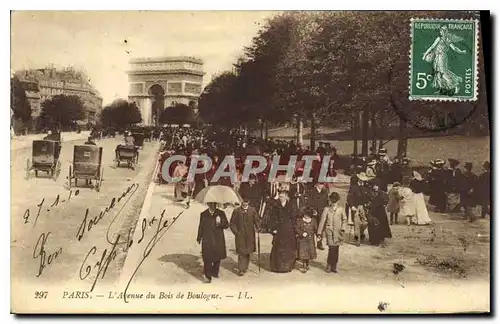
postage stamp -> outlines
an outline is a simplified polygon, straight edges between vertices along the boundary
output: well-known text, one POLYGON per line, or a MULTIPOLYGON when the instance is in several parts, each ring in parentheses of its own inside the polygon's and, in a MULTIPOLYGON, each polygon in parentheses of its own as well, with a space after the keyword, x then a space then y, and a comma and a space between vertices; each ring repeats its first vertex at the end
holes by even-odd
POLYGON ((463 101, 477 101, 478 73, 478 20, 420 19, 411 19, 411 28, 410 73, 409 100, 463 101))

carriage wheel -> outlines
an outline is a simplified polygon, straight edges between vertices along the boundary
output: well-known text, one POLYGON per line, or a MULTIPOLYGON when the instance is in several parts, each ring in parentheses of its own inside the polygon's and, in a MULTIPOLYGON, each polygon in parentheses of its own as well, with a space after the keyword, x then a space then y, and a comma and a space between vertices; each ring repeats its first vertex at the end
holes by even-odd
MULTIPOLYGON (((72 178, 72 168, 70 164, 69 168, 68 181, 68 187, 71 188, 72 180, 71 182, 72 178)), ((76 186, 76 183, 75 184, 76 186)))
POLYGON ((26 165, 26 179, 29 179, 31 166, 30 164, 30 160, 28 157, 26 165))

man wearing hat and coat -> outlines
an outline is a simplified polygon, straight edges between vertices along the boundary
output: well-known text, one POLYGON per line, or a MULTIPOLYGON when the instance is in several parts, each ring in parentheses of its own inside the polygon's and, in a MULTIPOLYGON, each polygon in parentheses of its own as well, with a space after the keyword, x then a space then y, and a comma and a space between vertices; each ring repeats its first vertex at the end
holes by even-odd
POLYGON ((225 213, 216 207, 217 204, 210 202, 207 209, 200 214, 200 220, 198 229, 197 240, 198 244, 201 244, 202 252, 202 257, 204 265, 204 272, 206 280, 206 283, 210 283, 213 277, 218 278, 219 276, 220 262, 227 257, 226 247, 224 233, 224 229, 228 228, 229 224, 225 213))
POLYGON ((256 251, 256 245, 255 234, 259 227, 259 216, 257 211, 254 207, 250 205, 250 196, 242 196, 243 200, 242 205, 233 211, 230 222, 230 228, 235 236, 236 253, 238 254, 238 265, 237 274, 240 276, 244 275, 248 270, 251 254, 256 251))
POLYGON ((483 165, 483 172, 479 175, 475 190, 477 202, 481 205, 481 217, 485 218, 487 214, 491 216, 490 206, 491 190, 491 182, 490 162, 485 161, 483 165))
MULTIPOLYGON (((313 218, 315 218, 316 222, 319 223, 319 218, 322 214, 325 207, 327 207, 329 203, 328 198, 328 190, 322 182, 315 182, 314 186, 309 190, 306 196, 307 206, 312 210, 313 214, 313 218)), ((317 248, 324 251, 324 248, 321 240, 319 240, 317 244, 317 248)))
POLYGON ((446 170, 446 189, 447 195, 447 210, 455 213, 460 212, 460 205, 461 207, 460 198, 460 188, 462 180, 462 171, 458 167, 460 163, 458 160, 452 158, 448 159, 451 168, 446 170))
POLYGON ((385 148, 381 148, 378 153, 379 160, 376 166, 376 174, 378 175, 379 181, 379 186, 380 184, 379 190, 386 192, 391 179, 390 178, 391 176, 390 171, 392 162, 390 160, 387 154, 387 149, 385 148))
POLYGON ((368 176, 363 171, 357 175, 352 177, 357 177, 351 183, 347 197, 347 203, 351 209, 351 218, 354 224, 354 237, 356 241, 356 244, 358 247, 365 236, 364 233, 368 225, 367 220, 365 207, 368 203, 370 189, 365 185, 369 181, 374 179, 368 176))
POLYGON ((437 159, 430 162, 433 168, 428 174, 429 178, 429 183, 430 193, 429 204, 430 204, 436 207, 436 211, 442 213, 446 212, 446 205, 447 201, 445 185, 446 185, 446 172, 443 168, 445 163, 442 159, 437 159))
POLYGON ((460 189, 460 204, 464 209, 465 219, 467 219, 471 222, 475 221, 475 216, 471 209, 477 205, 476 202, 474 188, 478 187, 477 186, 478 177, 472 172, 473 165, 470 161, 464 164, 465 172, 460 176, 462 177, 459 189, 460 189))

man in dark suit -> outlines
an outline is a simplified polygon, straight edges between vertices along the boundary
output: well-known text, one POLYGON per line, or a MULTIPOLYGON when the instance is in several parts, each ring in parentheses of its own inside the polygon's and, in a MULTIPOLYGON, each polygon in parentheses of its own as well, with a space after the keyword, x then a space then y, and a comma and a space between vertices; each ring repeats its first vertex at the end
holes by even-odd
POLYGON ((260 202, 264 194, 262 186, 258 183, 255 174, 250 174, 248 182, 243 182, 240 186, 239 190, 239 194, 243 197, 247 197, 250 205, 257 210, 258 210, 260 206, 260 202))
POLYGON ((256 251, 256 245, 255 234, 259 227, 259 216, 256 209, 250 205, 249 197, 243 195, 243 201, 241 206, 236 208, 233 212, 230 223, 230 228, 235 236, 236 253, 238 254, 238 275, 241 276, 247 272, 249 265, 251 254, 256 251))
POLYGON ((202 212, 200 216, 200 220, 198 230, 197 241, 199 245, 201 242, 202 253, 202 257, 204 265, 204 274, 206 279, 206 283, 210 283, 212 278, 219 278, 220 261, 227 257, 224 230, 229 227, 229 223, 224 211, 216 208, 217 203, 208 203, 209 208, 202 212))
MULTIPOLYGON (((306 199, 306 205, 313 210, 313 214, 316 219, 318 223, 324 208, 328 206, 328 189, 324 187, 324 183, 316 182, 314 186, 308 191, 306 199)), ((323 246, 322 241, 318 241, 317 247, 321 250, 325 250, 323 246)))
POLYGON ((446 186, 445 190, 447 194, 447 210, 454 213, 459 213, 461 208, 460 195, 460 188, 462 181, 462 172, 458 167, 460 163, 458 160, 450 158, 448 160, 450 165, 450 169, 446 169, 446 186))

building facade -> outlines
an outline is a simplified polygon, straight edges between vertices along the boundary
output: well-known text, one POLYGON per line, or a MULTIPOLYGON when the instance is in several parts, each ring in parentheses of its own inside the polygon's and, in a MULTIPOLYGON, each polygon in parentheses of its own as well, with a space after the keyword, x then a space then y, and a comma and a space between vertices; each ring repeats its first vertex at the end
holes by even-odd
POLYGON ((181 103, 190 106, 197 106, 198 99, 202 92, 203 74, 203 61, 199 59, 191 57, 159 57, 155 58, 141 58, 130 60, 130 70, 127 72, 129 80, 129 101, 135 102, 140 109, 144 125, 158 125, 161 114, 165 108, 173 106, 177 103, 181 103))
POLYGON ((91 85, 90 80, 84 72, 76 70, 72 68, 58 69, 51 67, 41 69, 31 69, 18 71, 14 74, 20 79, 23 84, 27 85, 26 92, 31 105, 34 119, 39 116, 41 112, 41 106, 44 101, 51 98, 56 95, 75 95, 81 98, 84 104, 84 110, 86 117, 85 122, 95 122, 102 109, 102 99, 98 91, 91 85), (37 87, 33 86, 35 83, 37 87))

